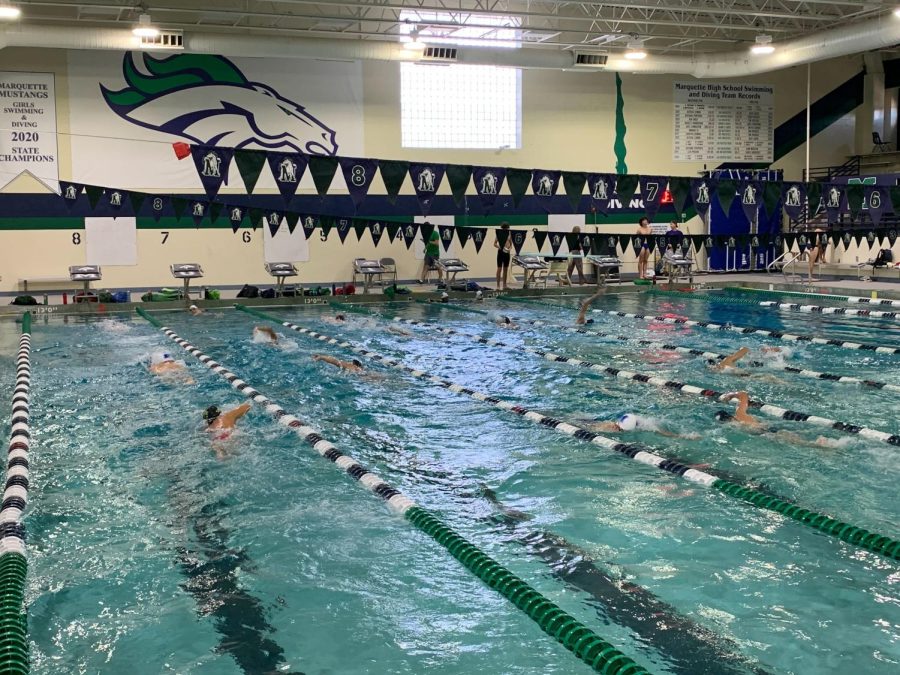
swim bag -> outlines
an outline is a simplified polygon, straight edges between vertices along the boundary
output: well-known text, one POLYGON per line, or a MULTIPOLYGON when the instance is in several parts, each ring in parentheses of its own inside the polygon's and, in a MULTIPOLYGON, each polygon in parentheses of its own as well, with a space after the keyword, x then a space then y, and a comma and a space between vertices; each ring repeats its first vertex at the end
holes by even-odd
POLYGON ((28 295, 24 295, 22 296, 18 296, 10 303, 13 305, 37 305, 38 303, 36 299, 32 296, 28 295))

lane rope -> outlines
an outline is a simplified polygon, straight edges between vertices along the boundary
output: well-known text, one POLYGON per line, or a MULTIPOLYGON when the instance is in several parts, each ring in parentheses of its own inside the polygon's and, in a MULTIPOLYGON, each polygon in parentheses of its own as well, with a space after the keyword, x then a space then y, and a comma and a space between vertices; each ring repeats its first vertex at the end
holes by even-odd
POLYGON ((22 518, 28 499, 29 477, 29 453, 31 446, 30 411, 31 370, 31 314, 26 312, 22 318, 22 329, 16 359, 16 377, 12 400, 11 426, 5 486, 0 514, 0 672, 12 675, 26 675, 30 670, 27 635, 27 617, 23 610, 27 564, 24 528, 22 518))
POLYGON ((657 455, 653 449, 636 443, 627 444, 601 435, 569 422, 550 417, 523 407, 410 367, 397 360, 377 353, 351 342, 331 337, 257 310, 240 305, 234 305, 238 310, 269 321, 324 343, 343 348, 458 394, 466 396, 500 409, 510 411, 535 423, 563 434, 624 455, 636 461, 682 477, 691 482, 712 488, 762 509, 774 511, 800 523, 853 545, 879 554, 891 559, 900 560, 900 541, 851 525, 751 487, 725 480, 677 461, 657 455))
POLYGON ((486 584, 505 597, 534 621, 538 626, 597 672, 610 675, 650 675, 647 671, 621 652, 454 531, 433 514, 421 507, 324 438, 317 430, 297 417, 289 414, 279 405, 154 318, 138 306, 137 313, 214 372, 230 383, 233 388, 260 405, 281 425, 293 431, 322 456, 330 461, 408 520, 418 529, 428 535, 486 584))
POLYGON ((841 307, 832 307, 813 305, 804 305, 796 303, 780 303, 773 301, 758 302, 758 306, 770 308, 774 307, 783 310, 795 311, 807 313, 814 313, 829 314, 853 316, 871 318, 881 318, 896 319, 900 314, 898 312, 861 309, 856 309, 841 307))
MULTIPOLYGON (((555 363, 563 363, 620 379, 649 385, 664 389, 696 395, 708 400, 712 399, 717 400, 724 395, 724 392, 654 376, 620 369, 589 361, 525 346, 512 345, 501 341, 398 316, 394 317, 394 321, 422 327, 445 334, 463 337, 477 343, 539 356, 548 361, 555 363)), ((792 410, 751 398, 749 402, 751 407, 770 416, 787 421, 804 423, 827 428, 840 432, 886 443, 900 448, 900 435, 792 410)))
POLYGON ((828 294, 806 293, 787 291, 769 291, 765 289, 760 289, 748 287, 727 287, 731 290, 747 293, 759 293, 778 296, 813 297, 850 303, 855 304, 866 304, 884 306, 900 307, 900 300, 871 298, 857 296, 835 295, 828 294))

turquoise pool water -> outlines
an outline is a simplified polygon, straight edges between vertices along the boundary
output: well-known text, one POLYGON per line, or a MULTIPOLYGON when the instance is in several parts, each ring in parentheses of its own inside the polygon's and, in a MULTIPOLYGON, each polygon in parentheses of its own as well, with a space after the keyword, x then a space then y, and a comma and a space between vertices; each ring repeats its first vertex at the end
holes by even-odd
MULTIPOLYGON (((104 320, 35 321, 32 478, 29 511, 29 625, 34 673, 572 673, 591 672, 501 596, 487 588, 437 545, 256 408, 250 412, 220 460, 201 426, 200 413, 207 405, 234 406, 243 400, 227 384, 141 319, 126 316, 104 320), (196 385, 161 382, 145 370, 150 355, 164 349, 184 358, 196 385)), ((370 365, 379 377, 353 377, 310 359, 316 352, 351 359, 348 352, 282 329, 281 349, 251 341, 252 317, 228 310, 195 317, 161 314, 161 320, 407 494, 653 673, 894 673, 900 663, 900 569, 897 564, 743 503, 393 370, 370 365)), ((822 448, 751 435, 713 420, 721 405, 411 326, 409 338, 386 331, 387 317, 397 315, 720 390, 744 388, 768 402, 894 433, 900 432, 900 395, 758 369, 770 378, 739 378, 712 371, 694 357, 663 361, 636 345, 539 328, 503 331, 478 314, 414 305, 332 326, 333 308, 299 308, 275 312, 290 321, 355 342, 439 376, 562 419, 612 419, 626 411, 646 415, 692 440, 639 431, 622 436, 725 472, 853 524, 898 537, 897 447, 856 438, 838 448, 822 448)), ((662 314, 900 345, 897 322, 790 314, 725 303, 644 296, 600 299, 599 308, 662 314)), ((775 343, 771 340, 594 315, 597 330, 725 352, 775 343)), ((811 346, 795 348, 789 364, 900 384, 900 357, 811 346)), ((484 310, 571 325, 572 310, 494 301, 484 310)), ((16 328, 0 323, 0 381, 11 382, 16 328)), ((795 431, 808 441, 838 433, 769 418, 774 428, 795 431)))

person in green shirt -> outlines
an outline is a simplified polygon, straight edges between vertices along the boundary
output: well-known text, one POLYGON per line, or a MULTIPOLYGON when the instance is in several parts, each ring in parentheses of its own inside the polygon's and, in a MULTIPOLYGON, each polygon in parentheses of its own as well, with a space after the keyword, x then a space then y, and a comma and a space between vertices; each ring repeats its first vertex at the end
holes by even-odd
MULTIPOLYGON (((431 268, 436 266, 439 256, 440 235, 437 229, 433 229, 425 247, 425 257, 423 263, 422 271, 420 276, 419 283, 425 283, 429 272, 431 268)), ((437 266, 438 279, 443 280, 442 270, 437 266)))

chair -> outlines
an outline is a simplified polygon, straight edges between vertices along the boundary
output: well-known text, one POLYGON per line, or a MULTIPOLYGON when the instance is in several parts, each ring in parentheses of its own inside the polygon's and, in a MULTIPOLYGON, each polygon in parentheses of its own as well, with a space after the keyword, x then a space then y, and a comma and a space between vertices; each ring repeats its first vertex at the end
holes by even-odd
POLYGON ((547 272, 547 276, 555 275, 558 286, 571 286, 572 284, 568 272, 569 262, 567 258, 562 260, 551 260, 547 272))
POLYGON ((389 276, 392 280, 395 285, 397 281, 397 277, 396 264, 394 259, 389 257, 385 257, 380 259, 380 263, 384 270, 383 274, 389 276))
POLYGON ((368 293, 370 285, 375 282, 375 277, 378 277, 377 282, 383 286, 383 276, 385 270, 380 261, 358 258, 353 260, 353 268, 352 281, 354 285, 357 283, 357 277, 361 276, 364 283, 364 293, 368 293))
POLYGON ((285 262, 283 263, 265 263, 265 269, 269 275, 276 279, 276 286, 275 291, 276 297, 282 297, 284 293, 284 283, 286 278, 297 276, 297 269, 293 263, 285 262))
POLYGON ((882 140, 879 132, 873 130, 872 134, 873 144, 873 153, 878 152, 888 152, 892 151, 891 144, 882 140))
POLYGON ((861 269, 870 266, 872 267, 872 273, 871 278, 865 280, 871 280, 875 275, 876 268, 881 267, 889 267, 893 262, 893 252, 889 249, 880 249, 876 257, 863 262, 857 263, 855 266, 857 270, 857 274, 858 280, 861 276, 861 269))
MULTIPOLYGON (((170 265, 170 269, 171 273, 174 278, 183 280, 183 293, 185 300, 190 299, 190 288, 189 286, 191 279, 203 278, 204 274, 200 265, 196 263, 186 263, 184 264, 174 264, 170 265)), ((196 289, 198 294, 202 297, 202 289, 196 289)))
POLYGON ((98 295, 90 290, 90 281, 98 281, 102 279, 101 267, 93 265, 82 265, 80 266, 70 266, 69 269, 70 280, 74 282, 83 282, 83 290, 80 294, 76 294, 73 300, 75 303, 84 302, 98 302, 99 298, 98 295))

